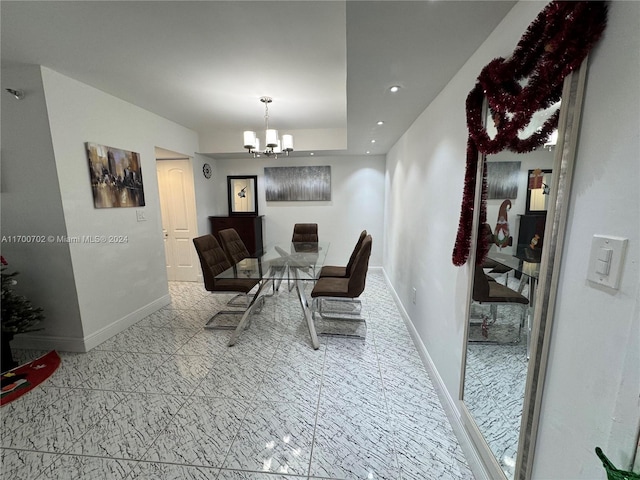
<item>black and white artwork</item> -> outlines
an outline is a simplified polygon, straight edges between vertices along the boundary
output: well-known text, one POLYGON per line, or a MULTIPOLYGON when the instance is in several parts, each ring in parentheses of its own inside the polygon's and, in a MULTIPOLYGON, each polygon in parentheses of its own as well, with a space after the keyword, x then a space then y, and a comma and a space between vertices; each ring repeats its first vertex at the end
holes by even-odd
POLYGON ((518 181, 520 170, 521 162, 486 162, 487 174, 488 199, 513 199, 517 198, 518 190, 518 181))
POLYGON ((264 167, 265 183, 266 201, 331 201, 331 166, 304 166, 302 167, 264 167))

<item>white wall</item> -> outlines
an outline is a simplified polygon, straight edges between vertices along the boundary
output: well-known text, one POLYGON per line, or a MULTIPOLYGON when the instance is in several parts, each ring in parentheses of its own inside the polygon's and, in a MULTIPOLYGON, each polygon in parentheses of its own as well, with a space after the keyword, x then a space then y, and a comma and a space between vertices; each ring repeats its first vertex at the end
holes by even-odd
MULTIPOLYGON (((345 265, 361 232, 364 228, 372 235, 373 245, 370 266, 382 266, 382 254, 384 189, 384 156, 320 157, 280 157, 276 159, 252 159, 248 155, 246 159, 216 160, 217 180, 208 187, 213 193, 214 198, 205 215, 228 215, 227 175, 258 175, 258 213, 264 216, 264 244, 290 241, 294 223, 318 223, 320 240, 332 243, 325 261, 329 264, 345 265), (307 166, 312 165, 329 165, 331 169, 332 196, 331 201, 321 202, 312 201, 298 202, 266 202, 264 188, 264 167, 283 166, 307 166)), ((199 220, 205 214, 199 211, 199 220)), ((207 232, 211 231, 207 224, 207 232)))
POLYGON ((592 450, 598 445, 619 468, 629 468, 640 423, 640 194, 640 103, 638 96, 640 73, 640 2, 615 1, 611 4, 608 25, 604 37, 591 54, 572 192, 556 311, 553 328, 549 362, 550 366, 545 387, 534 473, 534 478, 604 478, 602 467, 592 450), (614 235, 629 238, 629 244, 619 291, 597 287, 586 280, 588 259, 593 234, 614 235))
MULTIPOLYGON (((638 195, 638 137, 640 113, 636 96, 640 80, 638 54, 638 2, 612 2, 608 30, 591 57, 584 114, 575 175, 554 328, 534 472, 535 479, 606 478, 593 449, 599 444, 616 464, 628 466, 638 425, 639 296, 638 246, 640 239, 638 195), (631 241, 620 292, 612 292, 593 287, 584 279, 592 235, 597 232, 628 237, 631 241)), ((546 3, 524 1, 517 4, 498 27, 389 152, 385 182, 385 239, 382 264, 436 369, 454 409, 459 390, 466 305, 470 267, 455 268, 450 260, 457 229, 463 187, 466 139, 465 100, 482 68, 495 57, 510 55, 522 34, 546 3), (411 287, 417 288, 417 304, 411 303, 411 287)))
POLYGON ((383 264, 389 278, 431 357, 452 399, 458 398, 466 305, 468 296, 469 266, 459 268, 452 265, 452 252, 457 230, 462 198, 467 136, 465 109, 465 100, 482 68, 495 57, 509 55, 530 23, 544 6, 544 2, 522 2, 514 8, 390 151, 387 157, 385 216, 385 236, 383 264), (413 287, 417 290, 417 300, 415 305, 410 301, 413 287))
MULTIPOLYGON (((45 334, 62 339, 71 339, 70 343, 82 338, 83 332, 70 253, 69 244, 52 241, 47 237, 66 237, 67 233, 48 119, 40 67, 32 65, 2 69, 2 84, 4 88, 22 89, 26 96, 21 100, 15 100, 6 94, 2 95, 2 173, 1 204, 2 254, 9 262, 8 271, 18 271, 16 290, 31 300, 32 304, 43 308, 46 319, 40 326, 46 329, 45 334), (31 235, 45 243, 26 242, 20 237, 31 235)), ((18 335, 13 343, 19 342, 25 335, 18 335)))
MULTIPOLYGON (((65 338, 58 326, 66 324, 66 319, 48 310, 45 335, 24 336, 23 343, 69 350, 82 350, 91 348, 168 302, 168 296, 155 161, 155 146, 193 155, 197 147, 196 133, 126 102, 42 66, 41 70, 58 186, 64 218, 67 236, 122 236, 128 239, 123 243, 73 243, 64 246, 70 253, 76 292, 71 289, 61 295, 53 295, 48 275, 51 268, 46 261, 43 271, 34 270, 33 274, 42 284, 42 297, 55 299, 55 303, 77 302, 81 320, 81 337, 65 338), (145 194, 146 207, 94 209, 85 145, 89 141, 140 153, 145 194), (147 221, 137 222, 136 210, 144 212, 147 221)), ((55 174, 44 178, 36 177, 33 190, 45 183, 48 189, 56 181, 55 174)), ((43 205, 32 201, 24 212, 25 217, 37 216, 43 205)), ((40 247, 45 254, 52 253, 52 245, 46 244, 40 247)))

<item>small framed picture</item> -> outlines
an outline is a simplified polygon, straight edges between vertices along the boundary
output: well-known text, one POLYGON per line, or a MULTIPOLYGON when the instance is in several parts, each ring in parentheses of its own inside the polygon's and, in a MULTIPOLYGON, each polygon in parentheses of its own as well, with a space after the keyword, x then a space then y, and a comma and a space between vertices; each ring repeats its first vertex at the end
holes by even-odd
POLYGON ((228 176, 228 204, 230 216, 254 216, 258 215, 257 182, 257 176, 228 176))

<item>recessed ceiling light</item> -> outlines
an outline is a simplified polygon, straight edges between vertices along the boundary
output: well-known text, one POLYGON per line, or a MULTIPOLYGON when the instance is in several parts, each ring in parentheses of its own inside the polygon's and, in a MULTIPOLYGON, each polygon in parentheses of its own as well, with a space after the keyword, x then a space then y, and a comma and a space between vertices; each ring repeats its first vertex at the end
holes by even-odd
POLYGON ((400 89, 400 87, 396 85, 393 86, 389 88, 390 92, 395 93, 399 91, 400 89))
POLYGON ((377 140, 373 139, 371 141, 372 145, 374 143, 376 143, 376 141, 377 140))
POLYGON ((383 125, 384 123, 384 121, 381 121, 381 120, 377 122, 377 125, 383 125))
POLYGON ((314 154, 314 152, 310 152, 310 155, 313 156, 314 154))

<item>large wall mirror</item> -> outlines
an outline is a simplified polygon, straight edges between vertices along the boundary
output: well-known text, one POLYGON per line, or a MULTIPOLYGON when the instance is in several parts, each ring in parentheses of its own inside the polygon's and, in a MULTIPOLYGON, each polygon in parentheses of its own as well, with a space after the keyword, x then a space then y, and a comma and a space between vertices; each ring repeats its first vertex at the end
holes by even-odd
MULTIPOLYGON (((586 72, 586 60, 579 69, 564 80, 556 146, 546 145, 527 153, 520 154, 504 151, 482 158, 478 165, 475 203, 477 207, 481 199, 483 168, 487 166, 486 222, 480 222, 478 207, 474 209, 472 245, 477 245, 483 237, 490 245, 489 253, 482 262, 469 261, 474 272, 467 309, 466 348, 462 375, 461 410, 465 426, 491 477, 524 480, 530 477, 553 312, 577 133, 586 72)), ((477 248, 471 248, 470 257, 475 260, 477 248)), ((492 120, 485 115, 485 120, 490 126, 492 120)))

